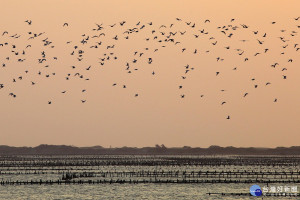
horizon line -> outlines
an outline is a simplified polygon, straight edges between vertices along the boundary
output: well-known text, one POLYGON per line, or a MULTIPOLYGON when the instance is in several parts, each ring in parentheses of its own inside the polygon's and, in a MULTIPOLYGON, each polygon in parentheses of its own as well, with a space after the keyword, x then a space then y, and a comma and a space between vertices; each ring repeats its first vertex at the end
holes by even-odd
POLYGON ((300 147, 300 145, 298 146, 285 146, 267 147, 257 147, 249 146, 245 147, 239 146, 240 147, 234 146, 227 146, 211 145, 207 147, 193 146, 186 145, 180 146, 167 146, 163 144, 159 145, 160 144, 156 144, 152 146, 145 146, 141 147, 131 146, 117 146, 113 147, 111 144, 109 147, 107 147, 100 145, 82 146, 73 145, 63 144, 40 144, 36 146, 16 146, 10 145, 0 144, 0 148, 2 146, 17 148, 35 148, 41 146, 63 146, 80 148, 84 148, 99 147, 107 149, 114 148, 136 148, 140 149, 145 148, 153 148, 157 147, 164 148, 201 148, 205 149, 212 148, 248 148, 267 149, 285 148, 300 147))

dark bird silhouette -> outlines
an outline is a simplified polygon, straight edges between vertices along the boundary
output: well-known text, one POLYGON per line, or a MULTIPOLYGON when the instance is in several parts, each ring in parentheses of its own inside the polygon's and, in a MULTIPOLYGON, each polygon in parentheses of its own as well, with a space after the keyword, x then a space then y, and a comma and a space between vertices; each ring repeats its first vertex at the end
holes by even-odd
MULTIPOLYGON (((166 24, 158 24, 147 22, 127 23, 123 21, 105 25, 98 24, 90 29, 94 32, 87 31, 79 35, 78 39, 68 38, 62 43, 66 56, 70 57, 71 64, 63 66, 64 57, 59 57, 54 45, 60 41, 52 41, 50 35, 44 32, 37 32, 38 29, 26 30, 24 34, 12 32, 8 30, 2 33, 0 48, 4 55, 0 65, 3 73, 14 68, 15 64, 22 65, 27 69, 20 67, 19 74, 14 74, 5 84, 5 79, 1 81, 0 87, 1 91, 12 88, 9 84, 16 87, 23 83, 25 87, 34 88, 29 85, 43 86, 42 82, 46 80, 49 84, 56 81, 56 74, 61 76, 63 81, 69 81, 64 87, 76 82, 80 88, 86 88, 86 81, 101 77, 99 73, 105 73, 105 69, 114 69, 114 73, 118 71, 119 61, 127 64, 125 68, 121 63, 120 71, 125 72, 124 75, 133 78, 140 76, 150 76, 154 82, 165 74, 159 71, 165 67, 160 64, 159 54, 164 55, 164 48, 174 48, 174 58, 181 56, 185 59, 189 59, 192 55, 195 62, 199 61, 199 68, 204 73, 215 72, 218 80, 227 80, 232 72, 240 77, 240 73, 251 73, 245 69, 248 64, 260 63, 260 59, 271 59, 267 62, 271 66, 270 71, 283 79, 288 79, 284 73, 290 66, 297 65, 297 60, 294 56, 300 49, 295 36, 299 36, 295 29, 300 26, 288 27, 284 29, 278 29, 279 36, 274 36, 258 28, 252 30, 252 25, 236 23, 237 19, 232 18, 229 24, 224 23, 216 26, 208 19, 199 23, 190 21, 184 22, 181 18, 176 18, 166 24), (215 63, 207 66, 201 64, 201 55, 215 63), (123 56, 118 54, 124 42, 129 55, 123 56), (232 67, 227 61, 235 58, 239 59, 234 63, 243 62, 237 67, 232 67), (33 58, 33 62, 28 65, 28 59, 32 54, 32 46, 38 54, 33 58), (97 58, 99 65, 95 67, 89 60, 92 56, 97 58), (186 40, 196 41, 185 47, 186 40), (269 47, 265 46, 272 42, 273 37, 276 41, 269 47), (130 46, 133 40, 139 47, 130 46), (23 45, 18 44, 23 39, 26 35, 23 45), (240 35, 239 29, 246 33, 240 35), (244 42, 249 42, 251 48, 244 42), (200 45, 205 43, 213 45, 200 45), (198 30, 192 30, 201 26, 198 30), (40 41, 40 48, 37 46, 40 41), (283 59, 287 59, 284 64, 283 59), (232 57, 228 58, 231 53, 232 57)), ((189 79, 196 76, 193 70, 197 68, 186 64, 177 77, 189 85, 189 79)), ((118 92, 119 88, 127 88, 126 78, 117 75, 120 80, 112 79, 117 82, 112 84, 114 91, 118 92)), ((251 87, 258 88, 259 84, 267 86, 271 83, 266 81, 267 73, 258 83, 254 77, 250 80, 246 78, 251 87)), ((176 87, 184 93, 190 87, 179 82, 176 87)), ((226 88, 226 92, 217 88, 217 92, 230 95, 232 90, 226 88)), ((66 88, 57 92, 64 94, 68 91, 71 96, 72 91, 66 88)), ((90 95, 85 89, 79 89, 86 96, 90 95)), ((238 91, 244 97, 248 96, 249 91, 245 93, 238 91)), ((223 101, 219 99, 222 106, 230 101, 223 101)), ((28 25, 32 24, 32 20, 25 20, 28 25)), ((56 100, 52 96, 49 105, 56 100)), ((296 22, 300 17, 289 19, 296 22)), ((259 90, 254 90, 253 94, 264 88, 260 86, 259 90)), ((10 97, 16 97, 15 93, 10 93, 10 97)), ((67 27, 69 23, 64 23, 62 27, 67 27)), ((186 94, 178 94, 184 99, 186 94)), ((83 104, 86 100, 79 99, 83 104)), ((210 99, 208 94, 205 99, 210 99)), ((274 29, 279 28, 275 24, 274 29)), ((172 70, 176 71, 176 65, 172 70)), ((64 95, 65 99, 70 95, 64 95)), ((277 85, 272 83, 273 88, 277 85)), ((205 96, 201 93, 200 98, 205 96)), ((254 70, 253 73, 260 73, 254 70)), ((138 97, 137 93, 133 96, 138 97)))
POLYGON ((32 22, 33 21, 29 20, 24 21, 29 25, 33 24, 32 23, 32 22))

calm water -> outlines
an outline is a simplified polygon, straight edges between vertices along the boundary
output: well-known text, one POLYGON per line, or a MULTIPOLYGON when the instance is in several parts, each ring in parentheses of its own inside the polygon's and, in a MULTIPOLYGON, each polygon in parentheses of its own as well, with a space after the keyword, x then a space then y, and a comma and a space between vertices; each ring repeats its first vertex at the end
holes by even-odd
POLYGON ((108 185, 110 184, 102 184, 98 185, 53 185, 5 186, 1 186, 0 198, 3 199, 199 199, 203 200, 208 199, 299 199, 299 197, 263 197, 265 198, 247 196, 243 197, 237 196, 230 196, 212 195, 210 196, 205 193, 212 192, 249 192, 249 187, 252 185, 246 184, 171 184, 139 184, 135 185, 129 184, 124 184, 120 185, 116 184, 108 185))
MULTIPOLYGON (((193 159, 194 165, 187 163, 183 164, 182 157, 166 157, 128 156, 113 157, 107 156, 92 157, 87 156, 77 157, 65 157, 61 156, 53 157, 37 157, 26 156, 22 157, 1 157, 0 181, 37 181, 42 180, 63 181, 63 176, 67 173, 80 175, 78 174, 90 173, 90 176, 84 177, 77 176, 71 180, 82 180, 149 180, 154 178, 148 176, 146 172, 163 172, 163 174, 157 176, 158 179, 163 180, 187 179, 210 180, 218 179, 220 175, 210 176, 205 175, 206 171, 215 172, 286 172, 296 172, 300 171, 297 159, 290 159, 278 165, 275 158, 273 165, 262 162, 255 164, 248 161, 253 158, 243 158, 243 161, 234 164, 220 165, 220 161, 224 161, 222 157, 216 158, 210 163, 205 163, 201 157, 188 157, 193 159), (144 175, 122 175, 122 172, 144 172, 144 175), (202 171, 204 174, 196 178, 186 174, 202 171), (176 172, 180 175, 176 177, 167 175, 167 172, 176 172), (121 160, 133 161, 124 165, 121 160), (100 160, 102 162, 92 162, 100 160)), ((206 199, 295 199, 300 199, 300 197, 271 197, 231 196, 227 195, 223 196, 219 194, 211 195, 207 193, 249 193, 249 189, 254 183, 189 183, 184 184, 172 183, 147 183, 131 184, 127 183, 121 184, 117 183, 109 184, 63 184, 44 184, 12 185, 8 184, 0 185, 0 199, 206 199)), ((247 180, 256 178, 248 175, 234 176, 228 177, 220 176, 225 179, 247 180)), ((297 186, 299 193, 300 185, 297 183, 272 183, 268 186, 297 186)), ((292 178, 280 176, 275 176, 265 177, 265 179, 287 180, 292 178)), ((267 186, 267 183, 256 183, 262 187, 267 186)))

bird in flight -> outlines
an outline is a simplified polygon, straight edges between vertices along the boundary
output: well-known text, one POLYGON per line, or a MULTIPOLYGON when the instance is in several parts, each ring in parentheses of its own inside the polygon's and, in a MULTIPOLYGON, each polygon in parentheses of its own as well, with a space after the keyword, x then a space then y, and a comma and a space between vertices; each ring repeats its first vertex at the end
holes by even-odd
MULTIPOLYGON (((82 31, 78 36, 71 39, 66 35, 65 40, 63 36, 65 28, 58 29, 59 40, 52 37, 47 32, 41 31, 36 27, 29 26, 27 31, 16 33, 9 30, 3 31, 0 43, 0 47, 3 57, 0 61, 0 73, 4 74, 14 68, 16 73, 6 82, 1 79, 0 89, 1 93, 9 94, 8 98, 17 97, 14 90, 22 84, 31 88, 36 89, 46 84, 57 85, 55 81, 68 81, 66 85, 60 83, 61 87, 57 92, 61 98, 68 98, 73 92, 72 87, 81 88, 77 92, 81 94, 77 102, 90 103, 87 99, 91 94, 89 89, 94 87, 90 82, 97 84, 107 80, 109 76, 112 82, 103 83, 114 92, 120 92, 120 88, 129 88, 123 91, 131 97, 138 97, 139 93, 130 93, 131 88, 139 89, 144 84, 131 82, 135 80, 148 81, 150 80, 154 82, 160 79, 168 78, 168 84, 174 84, 173 88, 180 90, 181 94, 174 94, 179 98, 190 98, 189 92, 193 85, 201 90, 208 84, 204 81, 212 81, 211 92, 222 93, 218 100, 224 109, 230 104, 230 99, 224 99, 225 95, 234 95, 234 90, 218 88, 219 84, 226 85, 225 81, 235 81, 235 77, 242 79, 243 75, 252 76, 261 73, 253 69, 258 65, 266 65, 260 68, 265 74, 260 81, 258 77, 250 79, 245 78, 245 85, 238 91, 237 96, 248 97, 248 92, 252 94, 251 89, 255 89, 253 93, 263 90, 267 93, 269 89, 278 85, 283 81, 288 82, 287 78, 290 67, 299 65, 295 55, 300 50, 297 39, 297 26, 286 28, 280 27, 275 21, 271 22, 273 29, 277 28, 278 34, 271 34, 256 25, 240 23, 241 19, 231 18, 228 23, 218 24, 214 20, 205 18, 199 22, 177 18, 167 23, 146 22, 140 21, 131 23, 123 20, 113 23, 93 23, 91 28, 82 31), (195 66, 188 64, 180 69, 180 60, 193 60, 195 66), (272 77, 279 76, 274 85, 267 77, 272 77), (60 50, 55 46, 60 46, 67 55, 59 55, 60 50), (195 79, 204 74, 212 79, 195 79), (68 60, 71 64, 63 65, 64 59, 68 60), (232 66, 231 62, 240 64, 237 66, 232 66), (32 50, 39 52, 38 55, 33 54, 32 50), (96 63, 92 62, 93 58, 97 59, 96 63), (170 79, 176 74, 174 81, 170 79), (261 87, 264 82, 267 87, 261 87), (277 40, 271 45, 272 40, 277 40), (24 43, 23 47, 18 43, 24 43), (248 90, 246 93, 240 90, 248 90), (192 41, 190 45, 187 41, 192 41), (248 66, 253 64, 253 68, 248 66), (167 63, 170 60, 172 64, 167 63), (264 57, 265 61, 261 61, 264 57)), ((201 103, 212 97, 206 93, 200 95, 201 103)), ((32 26, 32 20, 20 20, 32 26)), ((48 104, 56 101, 54 94, 48 104)), ((68 27, 70 23, 64 22, 62 27, 68 27)), ((300 17, 296 17, 288 20, 298 21, 300 17)), ((252 98, 247 98, 246 104, 252 98)), ((22 96, 18 92, 18 99, 22 96)), ((144 98, 137 98, 138 102, 144 98)), ((230 115, 226 118, 230 120, 230 115)))
POLYGON ((33 24, 32 23, 32 22, 33 21, 29 20, 24 21, 29 25, 33 24))

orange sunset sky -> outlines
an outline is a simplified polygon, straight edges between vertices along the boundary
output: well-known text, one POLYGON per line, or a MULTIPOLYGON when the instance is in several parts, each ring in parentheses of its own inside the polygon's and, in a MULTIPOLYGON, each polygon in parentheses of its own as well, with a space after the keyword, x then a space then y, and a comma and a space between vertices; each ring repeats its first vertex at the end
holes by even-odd
POLYGON ((118 0, 97 1, 93 0, 74 0, 70 1, 52 0, 5 1, 1 2, 0 23, 0 44, 9 43, 0 48, 0 84, 5 85, 0 91, 0 145, 35 146, 41 144, 61 144, 81 146, 100 145, 106 147, 134 146, 139 147, 164 144, 168 147, 180 146, 207 147, 211 145, 249 147, 298 146, 300 139, 300 51, 296 49, 300 47, 300 20, 295 20, 300 14, 300 1, 258 0, 189 0, 185 1, 171 0, 162 1, 118 0), (164 42, 158 43, 159 39, 165 39, 170 31, 178 33, 173 38, 181 43, 164 42), (108 61, 102 66, 98 63, 105 54, 113 53, 118 59, 108 61), (127 40, 125 30, 143 25, 146 27, 137 33, 129 34, 127 40), (75 54, 79 48, 85 51, 82 62, 70 55, 73 50, 75 54), (47 60, 43 64, 38 63, 42 51, 46 52, 47 60), (31 40, 28 32, 44 34, 31 40), (103 31, 92 31, 97 27, 95 23, 103 24, 103 31), (47 39, 53 43, 49 46, 43 46, 42 40, 47 39), (90 80, 83 80, 73 75, 79 73, 90 80), (102 45, 97 49, 89 47, 101 41, 102 45), (132 73, 126 71, 126 62, 130 63, 132 73), (185 74, 186 64, 194 69, 185 74), (80 41, 89 36, 88 43, 83 45, 80 41), (101 33, 106 35, 98 38, 91 38, 101 33), (146 63, 150 57, 154 60, 151 64, 146 63), (18 62, 18 58, 25 58, 25 62, 18 62), (29 26, 24 20, 33 20, 29 26), (106 49, 110 45, 115 45, 114 49, 106 49), (9 92, 15 94, 16 98, 9 96, 9 92), (127 21, 123 26, 119 25, 121 21, 127 21), (248 25, 248 29, 242 28, 242 24, 248 25), (70 81, 64 78, 70 73, 70 81), (44 76, 53 73, 48 79, 44 76), (235 26, 239 27, 235 30, 230 29, 235 26), (14 39, 16 33, 21 36, 14 39), (132 63, 134 59, 138 60, 136 64, 132 63), (119 40, 112 39, 117 35, 119 40), (183 36, 178 32, 186 32, 183 36), (279 64, 275 67, 271 67, 275 63, 279 64), (91 65, 90 71, 85 69, 91 65), (218 57, 225 60, 217 61, 218 57), (140 58, 138 53, 144 53, 140 58), (222 32, 229 25, 229 29, 222 32), (202 34, 200 30, 209 34, 202 34), (264 53, 265 48, 270 50, 264 53), (24 49, 30 44, 30 48, 24 49), (197 48, 197 54, 193 53, 197 48))

